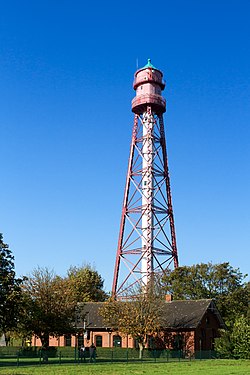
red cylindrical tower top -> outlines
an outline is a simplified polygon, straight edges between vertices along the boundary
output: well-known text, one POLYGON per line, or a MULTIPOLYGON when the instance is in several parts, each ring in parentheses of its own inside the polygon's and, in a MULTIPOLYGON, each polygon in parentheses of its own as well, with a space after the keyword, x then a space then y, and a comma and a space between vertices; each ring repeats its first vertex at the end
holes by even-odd
POLYGON ((165 83, 163 80, 163 73, 152 65, 150 59, 148 59, 148 63, 142 68, 136 71, 133 86, 136 91, 136 97, 132 101, 132 111, 137 114, 142 114, 146 109, 149 104, 152 108, 152 110, 158 114, 164 113, 166 110, 166 100, 162 96, 162 91, 165 87, 165 83))

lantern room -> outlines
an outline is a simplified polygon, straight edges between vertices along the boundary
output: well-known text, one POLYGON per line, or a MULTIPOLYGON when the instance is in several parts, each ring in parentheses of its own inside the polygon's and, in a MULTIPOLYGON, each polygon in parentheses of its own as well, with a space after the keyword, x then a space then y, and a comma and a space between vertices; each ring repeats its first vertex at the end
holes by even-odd
POLYGON ((146 109, 149 104, 155 112, 160 114, 166 112, 166 100, 162 96, 162 91, 165 87, 165 83, 163 80, 163 76, 162 72, 153 66, 150 59, 148 59, 148 63, 142 68, 136 71, 133 86, 136 92, 136 96, 132 101, 132 111, 137 114, 143 113, 146 109))

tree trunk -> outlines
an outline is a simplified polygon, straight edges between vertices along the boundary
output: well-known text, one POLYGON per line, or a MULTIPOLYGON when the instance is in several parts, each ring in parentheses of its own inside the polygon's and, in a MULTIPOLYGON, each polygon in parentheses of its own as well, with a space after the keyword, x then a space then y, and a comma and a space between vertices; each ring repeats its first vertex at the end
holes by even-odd
POLYGON ((144 347, 143 343, 138 343, 139 347, 139 359, 142 359, 144 347))
POLYGON ((9 333, 4 333, 5 344, 6 346, 10 346, 10 337, 9 333))

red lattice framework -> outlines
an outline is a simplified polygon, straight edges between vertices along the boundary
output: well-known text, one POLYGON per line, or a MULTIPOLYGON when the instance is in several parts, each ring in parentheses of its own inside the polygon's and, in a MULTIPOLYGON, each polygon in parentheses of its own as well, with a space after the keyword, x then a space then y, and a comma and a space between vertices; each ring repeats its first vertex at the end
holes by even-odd
POLYGON ((178 267, 178 260, 174 220, 171 195, 163 116, 153 111, 153 106, 149 105, 142 114, 135 114, 129 160, 120 227, 113 283, 112 293, 115 298, 122 298, 129 293, 130 288, 142 287, 146 286, 153 275, 162 275, 166 269, 178 267))

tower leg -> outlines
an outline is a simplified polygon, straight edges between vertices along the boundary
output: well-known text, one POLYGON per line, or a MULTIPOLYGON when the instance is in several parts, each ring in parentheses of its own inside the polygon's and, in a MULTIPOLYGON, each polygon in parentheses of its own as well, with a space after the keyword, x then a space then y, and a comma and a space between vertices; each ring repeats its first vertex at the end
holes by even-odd
POLYGON ((169 217, 171 236, 172 251, 174 262, 174 267, 177 268, 178 266, 178 258, 177 247, 175 229, 173 210, 170 183, 170 178, 169 174, 168 161, 166 148, 166 144, 164 127, 163 116, 159 116, 160 131, 162 150, 163 154, 164 166, 165 179, 167 196, 168 207, 169 217))
POLYGON ((120 267, 120 263, 122 255, 122 247, 124 231, 126 215, 127 213, 128 198, 131 179, 132 171, 133 170, 132 166, 135 146, 136 142, 138 125, 138 115, 134 115, 134 122, 132 134, 132 139, 130 149, 129 159, 128 166, 128 170, 126 180, 122 210, 118 242, 116 258, 115 265, 113 281, 112 290, 112 297, 116 297, 117 286, 118 280, 119 271, 120 267))

